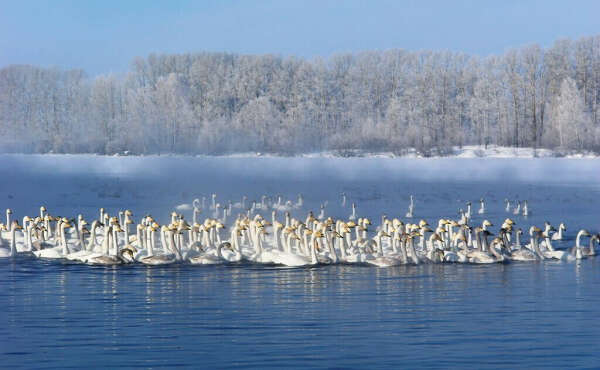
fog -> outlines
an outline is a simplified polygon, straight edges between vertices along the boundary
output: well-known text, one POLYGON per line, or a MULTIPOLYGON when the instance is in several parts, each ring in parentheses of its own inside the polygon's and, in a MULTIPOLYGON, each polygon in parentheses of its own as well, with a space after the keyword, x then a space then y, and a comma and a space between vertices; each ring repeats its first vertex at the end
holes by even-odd
MULTIPOLYGON (((0 207, 13 209, 17 217, 38 214, 43 203, 52 214, 73 217, 80 213, 89 218, 98 217, 98 208, 103 207, 112 214, 127 208, 132 209, 136 219, 149 212, 160 222, 166 222, 176 206, 191 203, 193 199, 205 197, 209 205, 212 193, 217 194, 217 203, 240 202, 243 195, 248 197, 247 207, 265 195, 276 201, 278 195, 296 204, 298 193, 303 193, 304 207, 292 210, 292 216, 304 218, 309 210, 318 213, 321 204, 325 204, 326 214, 335 217, 347 217, 351 214, 350 204, 355 201, 359 216, 367 216, 377 221, 383 212, 392 217, 404 218, 411 193, 415 198, 415 218, 456 217, 459 208, 466 208, 465 201, 472 200, 474 210, 478 209, 480 197, 485 198, 488 210, 487 217, 504 217, 504 199, 529 201, 531 216, 525 222, 541 224, 547 220, 558 224, 567 216, 570 222, 591 228, 598 228, 600 203, 600 159, 475 159, 297 158, 156 156, 140 157, 124 157, 85 155, 0 155, 6 175, 0 186, 0 207), (346 207, 340 205, 342 191, 348 195, 346 207)), ((213 212, 205 209, 201 217, 211 217, 213 212)), ((183 210, 185 216, 191 219, 191 211, 183 210)), ((243 210, 233 209, 234 216, 243 210)), ((270 218, 270 210, 263 215, 270 218)))

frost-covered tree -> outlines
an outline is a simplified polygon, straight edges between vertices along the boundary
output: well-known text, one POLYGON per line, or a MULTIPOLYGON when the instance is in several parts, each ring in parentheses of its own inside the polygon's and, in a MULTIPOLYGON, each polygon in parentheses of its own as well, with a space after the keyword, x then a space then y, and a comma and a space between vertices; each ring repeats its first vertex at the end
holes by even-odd
POLYGON ((107 75, 88 78, 82 71, 28 66, 8 66, 0 69, 0 151, 112 153, 126 151, 137 153, 189 152, 218 153, 247 150, 291 153, 324 150, 387 150, 401 152, 411 147, 426 153, 435 150, 442 152, 455 145, 480 144, 559 147, 600 150, 600 35, 573 40, 559 40, 547 49, 531 45, 486 58, 453 52, 390 50, 337 55, 311 60, 273 55, 241 55, 229 53, 155 54, 133 60, 128 73, 122 76, 107 75), (571 123, 565 108, 573 109, 572 117, 582 116, 571 123))
POLYGON ((577 88, 574 80, 567 76, 562 82, 559 94, 556 96, 551 113, 550 122, 551 129, 548 133, 549 137, 547 138, 550 145, 557 145, 561 148, 566 149, 582 149, 590 142, 588 137, 592 132, 591 122, 588 115, 585 111, 585 106, 580 93, 577 88))

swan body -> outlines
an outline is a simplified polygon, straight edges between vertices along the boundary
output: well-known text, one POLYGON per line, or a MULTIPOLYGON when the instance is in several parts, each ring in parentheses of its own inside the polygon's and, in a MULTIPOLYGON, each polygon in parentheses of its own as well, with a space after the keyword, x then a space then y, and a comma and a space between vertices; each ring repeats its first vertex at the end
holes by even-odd
POLYGON ((562 240, 563 238, 563 231, 566 231, 566 227, 564 223, 560 223, 558 230, 559 231, 553 234, 551 239, 554 240, 562 240))
POLYGON ((478 214, 484 214, 485 212, 485 205, 484 200, 482 197, 480 200, 480 209, 478 210, 478 214))
MULTIPOLYGON (((23 228, 15 221, 11 224, 10 235, 10 244, 9 248, 3 247, 5 246, 0 247, 0 258, 14 257, 17 255, 16 240, 16 232, 17 230, 21 230, 23 228)), ((7 214, 8 216, 8 211, 7 214)))

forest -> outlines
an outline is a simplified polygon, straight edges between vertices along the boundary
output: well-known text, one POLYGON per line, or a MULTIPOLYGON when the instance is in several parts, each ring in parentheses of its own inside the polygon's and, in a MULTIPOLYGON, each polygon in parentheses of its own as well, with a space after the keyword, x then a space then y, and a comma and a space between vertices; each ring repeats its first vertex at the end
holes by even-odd
POLYGON ((508 50, 502 55, 480 56, 448 51, 408 51, 399 49, 334 55, 327 58, 306 59, 273 55, 248 55, 206 52, 170 55, 151 55, 133 60, 127 73, 88 76, 84 71, 11 64, 0 69, 0 152, 38 153, 223 154, 242 152, 275 153, 285 155, 324 151, 346 153, 356 150, 403 153, 410 149, 426 155, 449 153, 453 147, 467 145, 492 145, 557 149, 564 151, 600 151, 600 35, 574 40, 562 39, 545 49, 536 44, 508 50))

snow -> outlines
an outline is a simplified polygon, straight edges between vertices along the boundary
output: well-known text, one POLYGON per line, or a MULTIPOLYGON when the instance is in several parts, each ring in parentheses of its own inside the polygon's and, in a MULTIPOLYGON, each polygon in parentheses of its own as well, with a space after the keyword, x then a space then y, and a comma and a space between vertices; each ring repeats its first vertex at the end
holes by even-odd
MULTIPOLYGON (((302 158, 352 158, 356 157, 381 158, 598 158, 599 154, 589 151, 567 151, 546 149, 520 148, 491 145, 485 146, 469 145, 460 147, 456 146, 451 149, 449 153, 445 154, 429 154, 427 156, 413 148, 403 150, 402 153, 386 152, 376 152, 354 149, 306 153, 296 156, 302 158)), ((235 153, 216 157, 236 158, 259 157, 269 158, 278 157, 288 157, 284 155, 279 155, 272 153, 263 153, 246 152, 242 153, 235 153)), ((210 157, 212 156, 200 155, 198 157, 210 157)))

